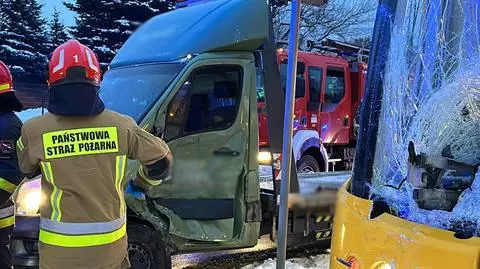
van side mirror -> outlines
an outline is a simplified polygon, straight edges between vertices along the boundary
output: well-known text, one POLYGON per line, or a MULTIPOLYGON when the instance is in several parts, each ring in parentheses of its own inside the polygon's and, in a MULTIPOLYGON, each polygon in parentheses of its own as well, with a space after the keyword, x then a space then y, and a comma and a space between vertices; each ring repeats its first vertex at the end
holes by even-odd
POLYGON ((167 116, 166 118, 167 112, 168 111, 163 111, 158 113, 155 119, 152 127, 150 131, 151 134, 162 139, 164 139, 164 135, 166 126, 167 116))
POLYGON ((153 135, 162 139, 164 139, 164 129, 161 127, 155 124, 154 126, 153 124, 153 126, 149 132, 150 133, 153 135))

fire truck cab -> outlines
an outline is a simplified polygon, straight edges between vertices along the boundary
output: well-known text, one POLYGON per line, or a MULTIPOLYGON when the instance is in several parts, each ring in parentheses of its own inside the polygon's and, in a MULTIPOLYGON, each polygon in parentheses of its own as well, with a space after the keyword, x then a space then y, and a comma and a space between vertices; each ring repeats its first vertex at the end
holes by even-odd
MULTIPOLYGON (((296 93, 294 123, 293 149, 298 171, 308 173, 343 169, 348 170, 352 167, 356 143, 355 120, 364 92, 367 64, 365 60, 368 54, 368 50, 352 45, 331 40, 327 40, 320 43, 308 42, 309 48, 318 50, 319 52, 300 51, 298 55, 296 93)), ((258 88, 257 97, 259 112, 259 123, 260 151, 268 151, 268 146, 269 137, 263 89, 260 84, 258 88)), ((278 62, 283 90, 285 94, 288 53, 280 47, 277 51, 278 62)), ((280 158, 277 153, 273 159, 280 158)))

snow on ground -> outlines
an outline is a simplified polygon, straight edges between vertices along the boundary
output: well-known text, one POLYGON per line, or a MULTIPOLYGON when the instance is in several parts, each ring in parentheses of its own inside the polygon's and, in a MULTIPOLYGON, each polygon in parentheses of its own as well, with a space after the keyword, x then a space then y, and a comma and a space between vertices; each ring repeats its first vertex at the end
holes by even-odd
MULTIPOLYGON (((329 254, 321 254, 316 256, 299 258, 294 258, 287 260, 286 265, 287 269, 329 269, 329 254)), ((241 268, 243 269, 276 269, 276 259, 269 259, 260 264, 259 263, 248 265, 241 268)))
MULTIPOLYGON (((227 268, 236 269, 258 269, 275 268, 274 264, 276 261, 272 258, 276 257, 276 244, 270 240, 269 234, 259 237, 258 244, 250 248, 235 249, 210 252, 203 252, 172 255, 172 269, 223 269, 227 268)), ((287 269, 308 269, 312 268, 323 269, 328 269, 329 257, 330 251, 313 246, 306 249, 299 248, 289 250, 287 254, 290 258, 287 264, 287 269)))

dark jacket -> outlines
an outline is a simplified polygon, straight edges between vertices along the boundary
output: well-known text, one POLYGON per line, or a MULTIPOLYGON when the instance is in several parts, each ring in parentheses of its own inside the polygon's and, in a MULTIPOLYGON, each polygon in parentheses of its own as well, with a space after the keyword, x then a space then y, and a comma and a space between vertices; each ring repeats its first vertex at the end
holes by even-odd
POLYGON ((16 188, 21 182, 23 180, 23 176, 19 169, 16 151, 16 141, 20 138, 21 134, 22 123, 18 117, 12 112, 4 112, 0 114, 0 207, 9 199, 16 188))

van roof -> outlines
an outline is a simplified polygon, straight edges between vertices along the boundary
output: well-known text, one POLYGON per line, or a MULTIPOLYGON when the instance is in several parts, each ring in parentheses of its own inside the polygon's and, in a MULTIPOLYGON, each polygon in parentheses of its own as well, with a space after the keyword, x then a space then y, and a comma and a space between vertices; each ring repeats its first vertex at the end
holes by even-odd
POLYGON ((157 62, 165 62, 176 61, 185 57, 189 54, 193 55, 213 51, 254 51, 268 38, 268 1, 248 0, 217 0, 174 10, 157 16, 149 20, 133 34, 119 51, 113 60, 111 66, 113 68, 121 66, 157 62), (248 14, 248 19, 245 19, 245 14, 248 14))

